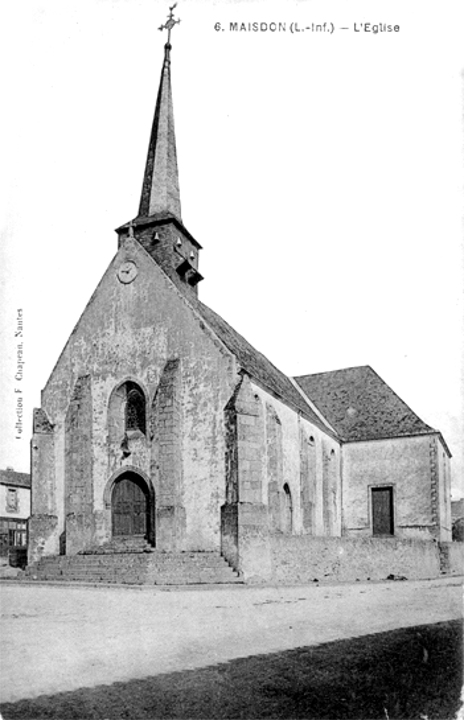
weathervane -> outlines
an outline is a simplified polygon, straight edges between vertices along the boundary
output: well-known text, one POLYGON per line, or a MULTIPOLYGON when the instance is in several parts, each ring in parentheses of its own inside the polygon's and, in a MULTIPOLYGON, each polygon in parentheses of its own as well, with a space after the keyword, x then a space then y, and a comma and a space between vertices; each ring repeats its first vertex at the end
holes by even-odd
POLYGON ((176 3, 168 9, 171 11, 165 24, 160 26, 159 31, 168 30, 168 34, 167 43, 169 46, 171 37, 171 32, 176 23, 177 24, 180 23, 180 19, 175 20, 174 18, 173 11, 177 5, 176 3))

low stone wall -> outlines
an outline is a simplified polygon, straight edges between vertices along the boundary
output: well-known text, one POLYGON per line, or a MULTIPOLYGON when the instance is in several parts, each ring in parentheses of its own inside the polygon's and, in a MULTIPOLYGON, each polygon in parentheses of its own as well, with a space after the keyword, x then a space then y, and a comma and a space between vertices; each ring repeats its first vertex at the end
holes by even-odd
POLYGON ((449 556, 448 554, 449 570, 450 574, 455 574, 464 575, 464 542, 451 542, 447 543, 449 556))
POLYGON ((341 538, 327 537, 295 536, 276 535, 271 537, 272 581, 284 584, 312 582, 318 580, 354 581, 359 580, 383 580, 391 576, 409 579, 425 579, 440 576, 440 562, 437 542, 408 539, 341 538))

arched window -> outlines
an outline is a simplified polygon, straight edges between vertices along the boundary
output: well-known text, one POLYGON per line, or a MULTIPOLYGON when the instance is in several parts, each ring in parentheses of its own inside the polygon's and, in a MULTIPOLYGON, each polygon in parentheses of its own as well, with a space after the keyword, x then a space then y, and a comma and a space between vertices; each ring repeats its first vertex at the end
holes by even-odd
POLYGON ((283 513, 283 532, 286 533, 291 534, 293 530, 293 507, 291 493, 290 489, 287 483, 283 487, 283 498, 284 502, 283 513))
POLYGON ((127 394, 125 420, 125 427, 126 431, 133 431, 138 430, 145 434, 146 430, 146 419, 145 398, 143 393, 136 384, 127 382, 127 394))

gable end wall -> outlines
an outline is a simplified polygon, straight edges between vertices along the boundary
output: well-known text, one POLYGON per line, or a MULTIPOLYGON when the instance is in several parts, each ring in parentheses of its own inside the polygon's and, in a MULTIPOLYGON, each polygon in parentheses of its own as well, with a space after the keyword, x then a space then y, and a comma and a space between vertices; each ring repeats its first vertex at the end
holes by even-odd
MULTIPOLYGON (((89 376, 92 405, 92 448, 82 452, 92 452, 92 477, 88 478, 89 487, 93 484, 93 535, 86 543, 102 544, 111 536, 111 511, 105 499, 105 490, 111 477, 125 467, 139 467, 141 472, 150 478, 152 457, 149 434, 129 439, 129 455, 125 458, 121 445, 123 438, 110 438, 108 409, 111 393, 127 377, 140 384, 146 395, 149 414, 167 362, 179 360, 181 424, 182 488, 178 503, 185 509, 186 521, 182 537, 183 549, 210 550, 219 548, 220 509, 225 493, 225 445, 223 423, 224 409, 238 381, 238 368, 234 357, 213 335, 162 271, 137 242, 127 240, 109 267, 70 338, 42 394, 42 406, 54 427, 54 492, 57 521, 55 534, 62 534, 65 524, 65 421, 77 377, 89 376), (122 284, 117 277, 118 267, 129 260, 137 263, 138 275, 132 283, 122 284)), ((39 461, 33 476, 33 486, 41 486, 48 481, 41 473, 39 461)), ((35 507, 34 512, 41 515, 41 507, 35 507)), ((79 549, 75 539, 74 552, 79 549)), ((155 486, 155 497, 160 488, 155 486)))
POLYGON ((343 492, 344 534, 355 537, 372 535, 371 488, 376 487, 393 486, 394 510, 394 532, 396 537, 406 538, 448 540, 442 526, 447 504, 444 492, 444 473, 439 461, 437 434, 349 443, 343 444, 343 492))

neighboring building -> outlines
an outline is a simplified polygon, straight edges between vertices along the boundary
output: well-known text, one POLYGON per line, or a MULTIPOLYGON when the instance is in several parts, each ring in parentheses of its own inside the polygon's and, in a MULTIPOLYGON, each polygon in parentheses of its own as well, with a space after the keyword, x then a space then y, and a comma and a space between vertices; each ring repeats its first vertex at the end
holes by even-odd
POLYGON ((31 506, 31 478, 29 474, 16 472, 9 467, 4 470, 0 470, 0 555, 5 556, 15 550, 27 547, 27 522, 30 516, 31 506))
POLYGON ((451 484, 449 460, 450 454, 442 435, 425 424, 369 366, 299 377, 295 379, 335 429, 343 444, 343 533, 350 536, 383 535, 394 534, 398 537, 449 540, 451 528, 450 500, 451 484))
POLYGON ((464 498, 457 500, 451 501, 451 510, 453 524, 457 520, 464 519, 464 498))
POLYGON ((451 502, 452 528, 452 539, 455 541, 464 542, 464 498, 451 502))
POLYGON ((273 538, 351 538, 355 536, 417 540, 449 540, 451 536, 449 451, 440 433, 423 423, 368 366, 294 378, 287 377, 198 298, 200 244, 182 224, 170 79, 170 44, 165 52, 138 216, 117 230, 119 240, 117 252, 70 337, 42 393, 41 408, 35 411, 32 450, 33 512, 30 524, 30 560, 50 555, 90 552, 132 539, 132 548, 151 546, 161 551, 219 551, 244 578, 262 580, 274 576, 273 538))

